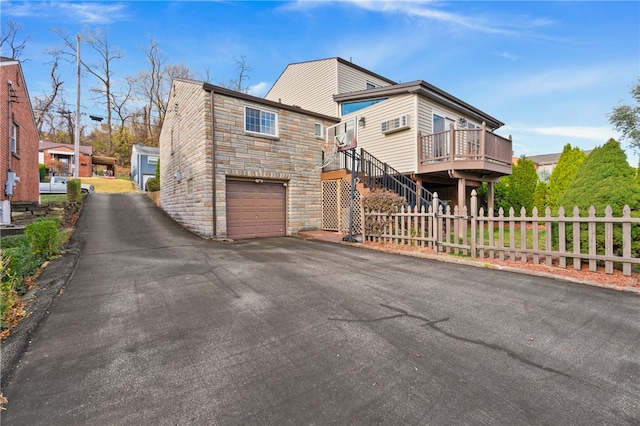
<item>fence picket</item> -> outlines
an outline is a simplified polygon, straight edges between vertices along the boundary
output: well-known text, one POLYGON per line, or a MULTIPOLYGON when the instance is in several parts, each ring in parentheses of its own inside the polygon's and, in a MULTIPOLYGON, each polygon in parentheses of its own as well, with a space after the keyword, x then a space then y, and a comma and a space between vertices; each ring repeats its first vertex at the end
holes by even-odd
POLYGON ((521 247, 522 251, 520 252, 521 262, 525 265, 527 262, 527 257, 528 257, 526 249, 526 229, 527 225, 526 218, 526 210, 523 206, 521 209, 520 220, 521 247))
MULTIPOLYGON (((551 217, 550 208, 546 206, 545 213, 545 250, 549 252, 552 248, 552 236, 551 217)), ((550 267, 553 263, 552 262, 552 255, 545 255, 545 264, 550 267)))
MULTIPOLYGON (((588 225, 588 252, 590 256, 596 255, 597 236, 596 235, 596 222, 591 220, 595 218, 595 206, 591 205, 588 212, 588 216, 589 220, 588 225)), ((589 258, 589 269, 592 273, 597 271, 597 261, 593 258, 589 258)))
POLYGON ((579 209, 576 205, 573 210, 573 216, 574 220, 573 225, 573 252, 574 256, 573 258, 574 270, 581 270, 580 244, 580 218, 579 209))
POLYGON ((534 207, 532 213, 532 236, 533 252, 534 250, 533 257, 533 262, 535 265, 539 264, 539 234, 538 223, 539 225, 538 218, 538 212, 537 207, 534 207))
MULTIPOLYGON (((631 232, 631 211, 629 206, 625 205, 623 209, 623 219, 629 219, 629 221, 624 221, 622 224, 623 246, 623 259, 631 259, 631 241, 632 237, 631 232)), ((630 276, 631 274, 631 262, 623 262, 623 275, 630 276)))
POLYGON ((509 212, 509 229, 510 233, 509 246, 509 257, 511 261, 515 261, 516 255, 516 251, 515 236, 516 232, 515 221, 515 212, 513 208, 514 207, 510 207, 509 212))
MULTIPOLYGON (((613 223, 609 221, 604 223, 605 229, 605 256, 613 256, 613 246, 614 242, 613 235, 613 223)), ((613 274, 613 262, 609 260, 605 260, 605 274, 613 274)), ((608 205, 605 210, 605 219, 612 219, 612 208, 608 205)))
POLYGON ((563 219, 565 218, 565 212, 564 207, 560 206, 558 213, 558 216, 560 220, 558 223, 558 245, 559 243, 558 252, 560 253, 559 260, 559 268, 566 268, 567 264, 566 263, 567 258, 561 254, 566 253, 566 224, 563 219))

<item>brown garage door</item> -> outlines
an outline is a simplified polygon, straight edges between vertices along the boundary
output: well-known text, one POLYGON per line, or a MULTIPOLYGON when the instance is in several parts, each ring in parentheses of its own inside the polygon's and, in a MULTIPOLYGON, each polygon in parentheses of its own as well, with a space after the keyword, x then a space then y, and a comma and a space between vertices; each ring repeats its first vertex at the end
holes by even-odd
POLYGON ((283 184, 270 182, 256 183, 252 181, 241 181, 227 180, 227 237, 234 239, 277 236, 284 236, 286 224, 286 189, 283 184))

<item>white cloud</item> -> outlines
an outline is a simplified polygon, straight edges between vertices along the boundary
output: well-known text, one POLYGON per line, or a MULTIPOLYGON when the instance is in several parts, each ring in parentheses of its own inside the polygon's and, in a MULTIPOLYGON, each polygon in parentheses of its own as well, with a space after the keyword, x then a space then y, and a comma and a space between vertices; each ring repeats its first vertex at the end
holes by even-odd
POLYGON ((518 56, 508 52, 502 52, 498 55, 501 57, 507 59, 511 61, 514 61, 518 59, 518 56))
POLYGON ((265 82, 261 82, 255 85, 251 85, 248 90, 248 94, 259 97, 263 97, 267 92, 271 86, 269 83, 265 82))
POLYGON ((549 127, 536 127, 529 129, 531 133, 550 136, 560 136, 570 138, 575 138, 592 140, 601 143, 605 143, 608 139, 617 137, 617 132, 610 127, 604 126, 553 126, 549 127))
POLYGON ((66 2, 47 1, 43 2, 15 2, 3 4, 2 13, 8 16, 20 18, 22 17, 57 18, 63 21, 79 22, 85 24, 97 24, 99 25, 108 24, 118 20, 126 19, 127 15, 123 12, 126 8, 125 4, 112 2, 106 3, 92 2, 66 2))

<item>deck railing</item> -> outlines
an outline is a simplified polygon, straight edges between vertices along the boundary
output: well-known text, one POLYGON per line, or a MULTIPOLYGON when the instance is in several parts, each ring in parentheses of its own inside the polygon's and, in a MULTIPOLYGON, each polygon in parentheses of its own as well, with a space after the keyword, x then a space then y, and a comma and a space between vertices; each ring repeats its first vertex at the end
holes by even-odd
POLYGON ((477 161, 498 163, 510 166, 512 161, 512 141, 493 133, 486 128, 486 124, 482 123, 482 127, 473 129, 456 129, 451 125, 449 130, 430 134, 420 133, 418 147, 420 164, 447 163, 477 161))

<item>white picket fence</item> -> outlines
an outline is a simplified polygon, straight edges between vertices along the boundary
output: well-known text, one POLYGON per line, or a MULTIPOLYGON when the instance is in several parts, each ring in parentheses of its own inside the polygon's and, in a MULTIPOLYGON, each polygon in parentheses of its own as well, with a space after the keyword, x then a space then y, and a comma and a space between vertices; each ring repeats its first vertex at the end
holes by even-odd
POLYGON ((466 255, 475 258, 484 258, 528 262, 566 268, 569 261, 577 271, 586 263, 590 271, 598 272, 597 264, 604 264, 606 274, 612 274, 616 265, 620 265, 624 276, 630 276, 633 264, 640 264, 640 258, 632 257, 632 226, 640 226, 640 218, 633 218, 629 207, 625 206, 622 217, 613 217, 611 208, 607 207, 604 217, 596 217, 593 205, 588 212, 588 216, 582 216, 576 206, 570 216, 566 216, 564 209, 560 208, 557 216, 552 216, 549 208, 539 217, 536 207, 528 218, 525 208, 521 209, 520 216, 516 216, 512 208, 506 217, 501 208, 495 216, 492 208, 485 214, 484 209, 477 207, 477 195, 474 189, 471 198, 471 205, 469 209, 464 205, 461 212, 457 206, 452 210, 449 206, 443 212, 436 193, 433 202, 429 207, 407 207, 396 213, 365 212, 364 239, 366 241, 425 247, 438 251, 466 255), (613 239, 616 233, 621 235, 622 242, 613 239), (582 245, 581 237, 587 243, 582 245), (597 232, 599 227, 605 231, 597 232))

